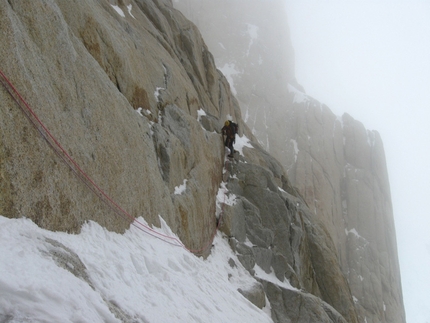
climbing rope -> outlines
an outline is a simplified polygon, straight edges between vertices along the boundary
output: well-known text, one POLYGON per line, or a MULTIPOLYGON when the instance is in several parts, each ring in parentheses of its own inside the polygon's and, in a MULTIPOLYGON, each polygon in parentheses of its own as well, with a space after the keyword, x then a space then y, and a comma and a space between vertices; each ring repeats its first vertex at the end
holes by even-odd
POLYGON ((208 243, 203 248, 197 249, 188 249, 177 237, 173 237, 159 232, 138 220, 123 209, 92 180, 66 151, 42 122, 34 111, 19 92, 0 69, 0 81, 12 98, 17 104, 27 118, 57 155, 71 170, 97 197, 117 214, 129 220, 133 226, 144 232, 169 244, 183 248, 192 253, 197 254, 202 254, 211 246, 222 219, 224 203, 221 211, 217 225, 208 243))

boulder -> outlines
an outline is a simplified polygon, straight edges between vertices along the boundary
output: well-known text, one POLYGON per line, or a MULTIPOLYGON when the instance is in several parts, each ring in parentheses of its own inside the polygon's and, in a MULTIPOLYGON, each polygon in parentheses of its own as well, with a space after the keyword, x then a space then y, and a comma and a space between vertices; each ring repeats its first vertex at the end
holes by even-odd
POLYGON ((256 282, 256 283, 249 287, 245 288, 239 288, 238 291, 246 298, 252 303, 256 306, 261 309, 266 306, 266 296, 265 291, 262 284, 258 282, 256 282))

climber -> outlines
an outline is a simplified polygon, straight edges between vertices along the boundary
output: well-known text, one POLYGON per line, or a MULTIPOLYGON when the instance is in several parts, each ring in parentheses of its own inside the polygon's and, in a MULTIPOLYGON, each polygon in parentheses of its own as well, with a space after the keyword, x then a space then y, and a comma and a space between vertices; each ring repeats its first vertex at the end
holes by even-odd
POLYGON ((227 156, 229 157, 233 157, 234 150, 233 145, 235 142, 235 136, 238 131, 238 125, 235 123, 229 120, 227 120, 224 125, 222 129, 223 140, 225 145, 225 147, 229 148, 230 152, 231 153, 227 156), (225 141, 224 140, 224 136, 226 136, 225 141))

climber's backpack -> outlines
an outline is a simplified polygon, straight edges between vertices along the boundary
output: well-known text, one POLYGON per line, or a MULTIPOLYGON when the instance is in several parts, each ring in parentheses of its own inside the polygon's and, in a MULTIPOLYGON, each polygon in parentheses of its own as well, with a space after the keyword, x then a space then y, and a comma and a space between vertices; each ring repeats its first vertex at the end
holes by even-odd
POLYGON ((230 125, 234 135, 238 133, 238 124, 234 123, 235 122, 230 122, 230 125))

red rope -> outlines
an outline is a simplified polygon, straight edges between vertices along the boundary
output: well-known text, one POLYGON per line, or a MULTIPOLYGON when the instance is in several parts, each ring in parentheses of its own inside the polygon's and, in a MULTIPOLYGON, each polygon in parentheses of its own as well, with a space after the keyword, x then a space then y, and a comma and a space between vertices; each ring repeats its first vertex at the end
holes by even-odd
POLYGON ((89 177, 60 144, 43 123, 19 92, 0 69, 0 74, 3 79, 0 79, 2 84, 29 120, 51 147, 54 151, 69 167, 85 185, 116 213, 131 220, 131 224, 140 230, 169 244, 176 246, 182 247, 190 252, 197 254, 200 254, 207 250, 212 243, 214 239, 221 222, 222 218, 224 202, 218 223, 218 224, 208 244, 203 248, 195 250, 189 249, 176 237, 169 236, 153 229, 147 225, 139 221, 122 208, 109 196, 89 177))

